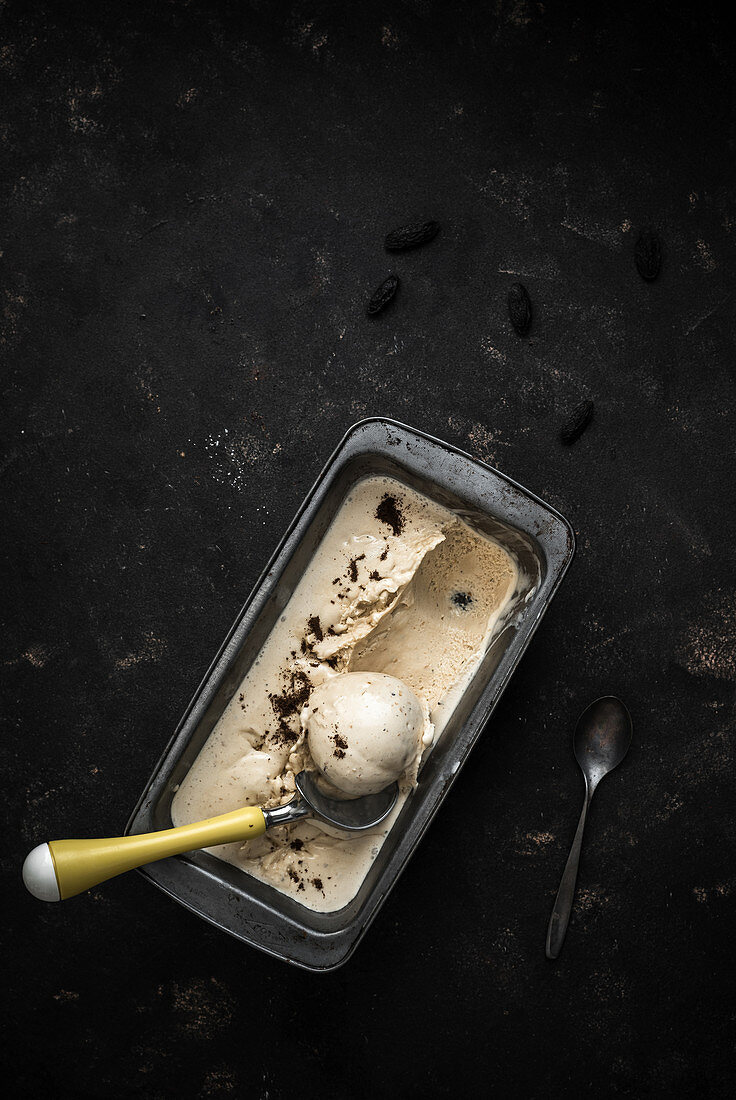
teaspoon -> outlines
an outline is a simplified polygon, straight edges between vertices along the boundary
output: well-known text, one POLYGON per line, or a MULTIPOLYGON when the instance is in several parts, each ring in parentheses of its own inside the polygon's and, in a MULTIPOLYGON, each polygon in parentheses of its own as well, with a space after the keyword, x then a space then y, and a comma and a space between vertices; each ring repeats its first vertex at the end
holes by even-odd
POLYGON ((594 792, 601 779, 624 759, 632 740, 632 720, 626 707, 617 697, 607 696, 592 702, 578 720, 574 736, 574 754, 585 778, 585 799, 578 826, 556 898, 547 933, 546 956, 550 959, 557 958, 562 948, 572 908, 585 823, 588 809, 594 792))

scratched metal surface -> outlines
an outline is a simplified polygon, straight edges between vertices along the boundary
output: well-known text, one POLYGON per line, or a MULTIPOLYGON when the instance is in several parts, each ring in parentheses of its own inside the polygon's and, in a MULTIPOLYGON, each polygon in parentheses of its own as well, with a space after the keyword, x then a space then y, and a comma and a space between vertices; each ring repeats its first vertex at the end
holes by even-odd
POLYGON ((349 9, 337 3, 35 4, 1 4, 0 341, 4 371, 3 570, 12 606, 4 633, 4 814, 5 1074, 18 1096, 53 1092, 61 1076, 78 1096, 321 1096, 442 1096, 493 1085, 505 1097, 542 1098, 589 1091, 616 1096, 723 1096, 732 1094, 733 722, 736 634, 733 557, 734 311, 733 65, 716 5, 655 8, 501 0, 493 5, 416 2, 349 9), (32 902, 17 884, 21 857, 38 839, 120 829, 226 629, 329 452, 355 419, 391 415, 487 459, 571 517, 579 537, 576 562, 467 768, 356 956, 333 976, 304 975, 237 945, 130 875, 58 908, 32 902), (593 696, 620 693, 634 714, 632 753, 595 796, 569 939, 557 965, 544 959, 545 927, 583 795, 569 747, 575 716, 593 696), (381 248, 384 232, 414 218, 436 217, 443 230, 425 250, 389 258, 381 248), (657 226, 666 247, 661 279, 647 286, 632 267, 635 236, 644 223, 657 226), (535 307, 531 335, 519 340, 507 322, 503 297, 512 281, 525 282, 535 307), (556 437, 568 408, 586 396, 596 400, 595 422, 569 450, 556 437), (367 297, 390 270, 403 279, 396 302, 375 320, 363 315, 367 297))

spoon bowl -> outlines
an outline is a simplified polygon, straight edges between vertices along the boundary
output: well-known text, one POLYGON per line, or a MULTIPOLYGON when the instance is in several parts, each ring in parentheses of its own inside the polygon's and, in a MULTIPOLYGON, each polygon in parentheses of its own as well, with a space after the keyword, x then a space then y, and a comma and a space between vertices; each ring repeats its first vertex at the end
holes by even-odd
POLYGON ((621 700, 612 696, 605 696, 591 703, 579 718, 574 735, 574 754, 588 784, 594 789, 603 777, 620 764, 628 751, 632 738, 633 724, 628 710, 621 700))
POLYGON ((320 790, 317 773, 302 770, 295 778, 296 786, 299 793, 316 815, 330 824, 348 831, 362 831, 374 827, 386 818, 395 805, 399 792, 398 784, 394 783, 377 793, 349 799, 336 799, 327 796, 320 790))

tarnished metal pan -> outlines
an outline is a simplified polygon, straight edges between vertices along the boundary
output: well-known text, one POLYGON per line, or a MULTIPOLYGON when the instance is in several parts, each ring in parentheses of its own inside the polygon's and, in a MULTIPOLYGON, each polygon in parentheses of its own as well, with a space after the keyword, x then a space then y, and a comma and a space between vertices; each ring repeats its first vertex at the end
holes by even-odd
POLYGON ((216 926, 267 953, 309 970, 330 970, 346 961, 367 929, 428 826, 492 712, 550 602, 574 554, 574 534, 568 522, 551 506, 497 471, 445 443, 390 419, 365 419, 351 428, 329 459, 241 611, 155 769, 125 830, 131 834, 170 827, 173 795, 287 603, 306 566, 344 497, 356 481, 368 475, 390 475, 457 512, 465 521, 496 538, 516 555, 522 578, 507 625, 496 638, 421 771, 417 788, 411 793, 355 899, 336 913, 316 913, 204 850, 147 865, 141 873, 169 895, 216 926))

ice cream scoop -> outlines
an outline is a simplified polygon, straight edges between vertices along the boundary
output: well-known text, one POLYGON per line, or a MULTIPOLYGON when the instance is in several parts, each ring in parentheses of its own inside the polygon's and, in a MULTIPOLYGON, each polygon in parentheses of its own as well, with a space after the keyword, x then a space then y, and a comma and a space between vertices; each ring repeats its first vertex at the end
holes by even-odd
POLYGON ((319 772, 344 795, 354 798, 377 793, 401 777, 408 768, 417 764, 423 748, 432 739, 432 730, 419 699, 403 681, 391 675, 371 672, 350 672, 330 679, 314 689, 301 717, 312 759, 319 772))
POLYGON ((262 834, 270 827, 287 824, 312 814, 341 829, 358 832, 373 828, 386 818, 396 803, 398 789, 395 783, 370 796, 351 800, 334 801, 319 790, 312 773, 302 772, 295 777, 297 796, 287 803, 272 809, 249 806, 203 821, 158 832, 104 839, 66 840, 40 844, 29 853, 23 865, 23 880, 31 894, 43 901, 65 900, 117 875, 160 859, 199 848, 237 841, 249 840, 262 834))
POLYGON ((295 778, 297 796, 287 803, 268 810, 252 805, 203 821, 155 833, 106 839, 54 841, 37 846, 27 857, 23 867, 24 883, 32 894, 44 901, 67 899, 114 876, 156 860, 198 848, 253 839, 271 827, 286 824, 312 814, 341 829, 358 832, 373 828, 386 818, 396 803, 398 793, 397 778, 421 756, 423 734, 430 728, 418 698, 401 680, 384 674, 360 672, 334 678, 314 690, 303 715, 312 757, 319 772, 347 798, 334 798, 320 788, 318 773, 302 771, 295 778))

